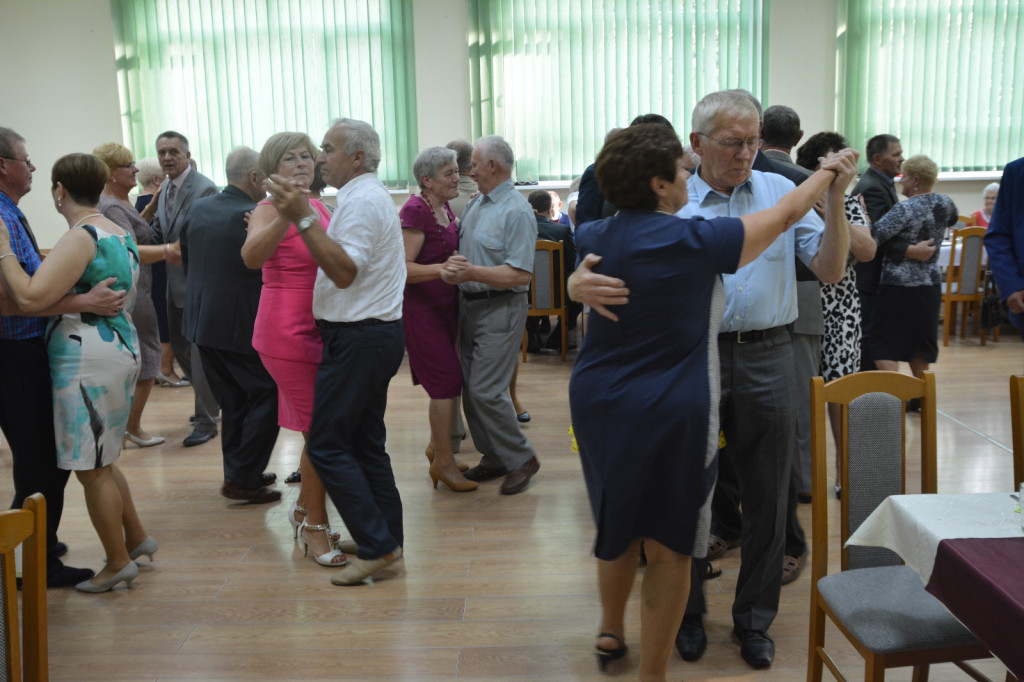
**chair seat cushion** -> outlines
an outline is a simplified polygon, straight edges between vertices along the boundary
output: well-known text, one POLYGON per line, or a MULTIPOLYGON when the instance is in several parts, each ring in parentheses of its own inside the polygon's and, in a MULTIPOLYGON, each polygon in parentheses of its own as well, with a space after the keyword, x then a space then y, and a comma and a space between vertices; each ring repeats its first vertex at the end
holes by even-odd
POLYGON ((818 591, 838 621, 869 650, 877 654, 977 645, 978 639, 965 627, 934 597, 925 590, 920 578, 913 570, 905 566, 888 566, 844 571, 823 577, 818 583, 818 591))

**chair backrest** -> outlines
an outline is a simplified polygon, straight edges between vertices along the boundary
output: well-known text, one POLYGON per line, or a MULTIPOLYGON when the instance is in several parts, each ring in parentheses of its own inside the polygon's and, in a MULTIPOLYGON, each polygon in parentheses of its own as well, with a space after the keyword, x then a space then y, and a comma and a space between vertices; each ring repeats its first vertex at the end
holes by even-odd
POLYGON ((2 614, 0 625, 4 641, 3 654, 4 660, 0 662, 0 673, 5 673, 2 679, 48 681, 48 656, 46 590, 46 504, 42 494, 36 493, 25 500, 23 509, 0 512, 0 603, 2 614), (22 620, 19 628, 15 552, 19 544, 22 548, 22 620))
POLYGON ((849 375, 825 384, 820 376, 813 378, 811 387, 813 511, 812 575, 815 582, 827 573, 829 543, 826 426, 826 403, 839 403, 841 411, 839 479, 842 487, 839 534, 842 570, 900 563, 900 558, 888 549, 869 547, 845 547, 847 538, 887 496, 906 492, 906 451, 908 443, 916 442, 920 447, 921 493, 936 492, 936 415, 934 374, 926 371, 921 379, 895 372, 871 371, 849 375), (920 437, 908 438, 906 427, 905 402, 913 398, 921 399, 920 437))
POLYGON ((949 260, 946 276, 946 293, 961 296, 976 296, 980 299, 984 294, 984 271, 982 267, 983 241, 987 230, 983 227, 970 227, 955 230, 953 234, 949 260))
POLYGON ((1013 458, 1013 488, 1016 492, 1024 480, 1024 376, 1010 375, 1010 394, 1013 458))
POLYGON ((543 316, 559 314, 564 305, 562 268, 563 256, 563 245, 561 241, 557 242, 542 240, 537 240, 535 250, 534 267, 529 298, 528 315, 533 316, 543 316))

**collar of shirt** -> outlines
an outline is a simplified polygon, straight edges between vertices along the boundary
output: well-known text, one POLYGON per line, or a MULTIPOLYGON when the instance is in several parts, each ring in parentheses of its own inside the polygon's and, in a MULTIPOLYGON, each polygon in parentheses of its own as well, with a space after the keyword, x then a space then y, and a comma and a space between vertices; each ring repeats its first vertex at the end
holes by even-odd
POLYGON ((188 176, 192 171, 190 164, 181 174, 169 182, 173 183, 179 192, 183 184, 188 176))
POLYGON ((483 195, 485 199, 495 203, 499 201, 509 193, 515 191, 514 183, 510 179, 501 183, 497 186, 488 194, 483 195))
POLYGON ((885 182, 888 186, 893 187, 895 186, 895 179, 890 177, 874 168, 869 166, 866 172, 872 173, 885 182))
POLYGON ((368 172, 356 176, 350 180, 337 190, 336 199, 336 204, 340 207, 344 198, 348 196, 358 189, 362 183, 367 182, 378 181, 376 173, 368 172))
MULTIPOLYGON (((725 201, 729 201, 732 195, 721 193, 710 186, 700 175, 700 165, 688 181, 688 191, 697 197, 699 205, 704 206, 709 194, 713 194, 718 198, 725 201)), ((745 192, 753 194, 753 186, 752 182, 753 174, 753 170, 750 178, 733 189, 733 194, 740 192, 745 192)), ((677 215, 684 217, 689 217, 683 215, 681 210, 677 215)), ((686 207, 682 208, 685 212, 686 207)))

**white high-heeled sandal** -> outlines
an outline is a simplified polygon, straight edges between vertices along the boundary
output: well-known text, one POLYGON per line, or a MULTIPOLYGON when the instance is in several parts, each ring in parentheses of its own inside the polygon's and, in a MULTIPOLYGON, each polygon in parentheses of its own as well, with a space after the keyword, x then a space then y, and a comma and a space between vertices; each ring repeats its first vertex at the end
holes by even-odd
MULTIPOLYGON (((328 543, 329 550, 323 554, 313 556, 314 560, 320 565, 330 567, 341 567, 345 566, 349 563, 348 559, 344 553, 334 547, 329 523, 311 525, 303 521, 299 529, 300 535, 305 529, 314 532, 324 532, 326 538, 328 543), (338 562, 333 561, 338 557, 342 557, 342 561, 338 562)), ((304 536, 301 539, 304 549, 304 556, 309 556, 309 545, 304 536)))
MULTIPOLYGON (((287 513, 287 517, 293 529, 293 538, 297 540, 301 525, 305 522, 307 510, 293 502, 287 513), (303 517, 301 520, 296 517, 299 515, 303 517)), ((340 533, 332 532, 330 535, 332 545, 339 548, 338 544, 341 538, 340 533)))

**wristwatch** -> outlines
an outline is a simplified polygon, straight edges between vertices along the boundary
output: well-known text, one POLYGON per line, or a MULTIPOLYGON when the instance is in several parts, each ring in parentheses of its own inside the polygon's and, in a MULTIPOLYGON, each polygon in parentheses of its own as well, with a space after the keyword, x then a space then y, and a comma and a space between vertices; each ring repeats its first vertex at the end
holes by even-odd
POLYGON ((317 214, 311 214, 299 220, 296 225, 297 230, 300 234, 311 227, 313 223, 317 221, 319 217, 317 214))

